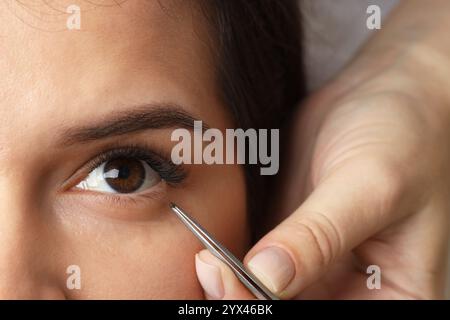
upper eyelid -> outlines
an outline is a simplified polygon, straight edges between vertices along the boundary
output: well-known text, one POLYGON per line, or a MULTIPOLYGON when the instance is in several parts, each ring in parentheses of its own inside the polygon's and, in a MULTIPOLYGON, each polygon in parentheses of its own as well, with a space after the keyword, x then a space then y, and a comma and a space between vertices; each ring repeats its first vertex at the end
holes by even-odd
MULTIPOLYGON (((117 155, 117 156, 133 156, 129 154, 126 154, 126 150, 130 151, 140 150, 144 147, 134 146, 129 145, 121 147, 109 149, 100 153, 95 157, 93 158, 86 164, 89 170, 93 170, 102 163, 109 160, 113 159, 117 155), (116 152, 116 155, 114 155, 112 154, 116 152), (133 149, 135 150, 130 150, 133 149)), ((169 161, 166 157, 162 156, 156 152, 149 150, 144 151, 150 153, 151 153, 153 157, 158 158, 158 161, 164 161, 168 162, 169 161)), ((144 160, 143 158, 139 160, 144 160)))
POLYGON ((95 165, 101 165, 100 158, 111 152, 116 151, 122 149, 132 148, 139 149, 143 149, 147 150, 158 157, 164 160, 169 161, 169 156, 163 151, 155 146, 147 145, 147 143, 134 143, 122 142, 114 142, 106 145, 96 152, 94 156, 92 156, 86 161, 82 165, 80 169, 83 168, 93 170, 95 165))

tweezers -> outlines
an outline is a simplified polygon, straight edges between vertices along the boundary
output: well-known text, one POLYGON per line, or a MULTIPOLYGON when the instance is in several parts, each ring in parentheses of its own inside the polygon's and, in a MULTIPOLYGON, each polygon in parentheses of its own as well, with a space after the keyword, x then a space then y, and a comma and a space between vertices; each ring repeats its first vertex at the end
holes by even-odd
POLYGON ((277 297, 249 271, 245 269, 242 263, 227 249, 216 240, 200 225, 184 211, 174 203, 170 203, 170 208, 185 225, 203 244, 211 253, 225 263, 229 267, 248 290, 257 298, 261 300, 277 300, 280 298, 277 297))

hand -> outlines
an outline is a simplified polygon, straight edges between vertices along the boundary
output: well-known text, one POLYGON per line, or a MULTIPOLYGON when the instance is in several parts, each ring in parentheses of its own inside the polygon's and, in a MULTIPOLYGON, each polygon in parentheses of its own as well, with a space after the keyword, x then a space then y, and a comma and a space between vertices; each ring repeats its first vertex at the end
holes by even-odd
MULTIPOLYGON (((383 65, 383 72, 369 71, 356 63, 352 66, 362 72, 345 72, 331 84, 314 95, 302 106, 294 122, 293 142, 290 148, 291 156, 284 169, 283 184, 274 211, 289 216, 262 238, 246 255, 244 264, 275 293, 284 299, 299 298, 362 299, 443 298, 445 280, 450 211, 450 148, 448 142, 450 135, 450 105, 443 94, 438 94, 436 87, 430 85, 419 67, 400 72, 396 63, 383 65), (365 282, 369 276, 365 271, 368 265, 378 265, 381 270, 381 290, 369 290, 365 282)), ((227 267, 205 250, 196 257, 197 274, 207 298, 224 299, 254 299, 227 267)))

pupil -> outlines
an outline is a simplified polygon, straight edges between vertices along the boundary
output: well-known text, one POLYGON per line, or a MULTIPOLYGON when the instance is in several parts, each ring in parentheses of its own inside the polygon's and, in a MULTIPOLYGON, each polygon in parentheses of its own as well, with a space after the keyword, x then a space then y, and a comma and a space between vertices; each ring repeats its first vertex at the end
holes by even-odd
POLYGON ((129 158, 116 158, 118 159, 111 160, 106 163, 104 167, 104 175, 106 174, 105 180, 111 188, 120 193, 129 193, 134 192, 140 188, 143 184, 145 179, 145 169, 141 161, 137 159, 129 158))
POLYGON ((130 171, 128 167, 122 165, 118 170, 119 170, 119 173, 118 178, 120 179, 124 179, 128 178, 129 174, 130 176, 130 171))

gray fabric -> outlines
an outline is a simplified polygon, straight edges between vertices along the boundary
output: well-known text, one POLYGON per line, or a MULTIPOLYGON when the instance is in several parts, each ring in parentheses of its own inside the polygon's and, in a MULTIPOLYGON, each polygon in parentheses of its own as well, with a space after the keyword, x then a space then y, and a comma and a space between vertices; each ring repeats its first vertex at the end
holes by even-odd
POLYGON ((343 67, 356 52, 357 50, 375 30, 369 30, 365 24, 369 15, 366 12, 368 5, 378 5, 382 12, 382 23, 390 12, 399 2, 399 0, 299 0, 303 16, 303 23, 305 34, 305 59, 308 87, 310 90, 315 89, 328 80, 343 67))

